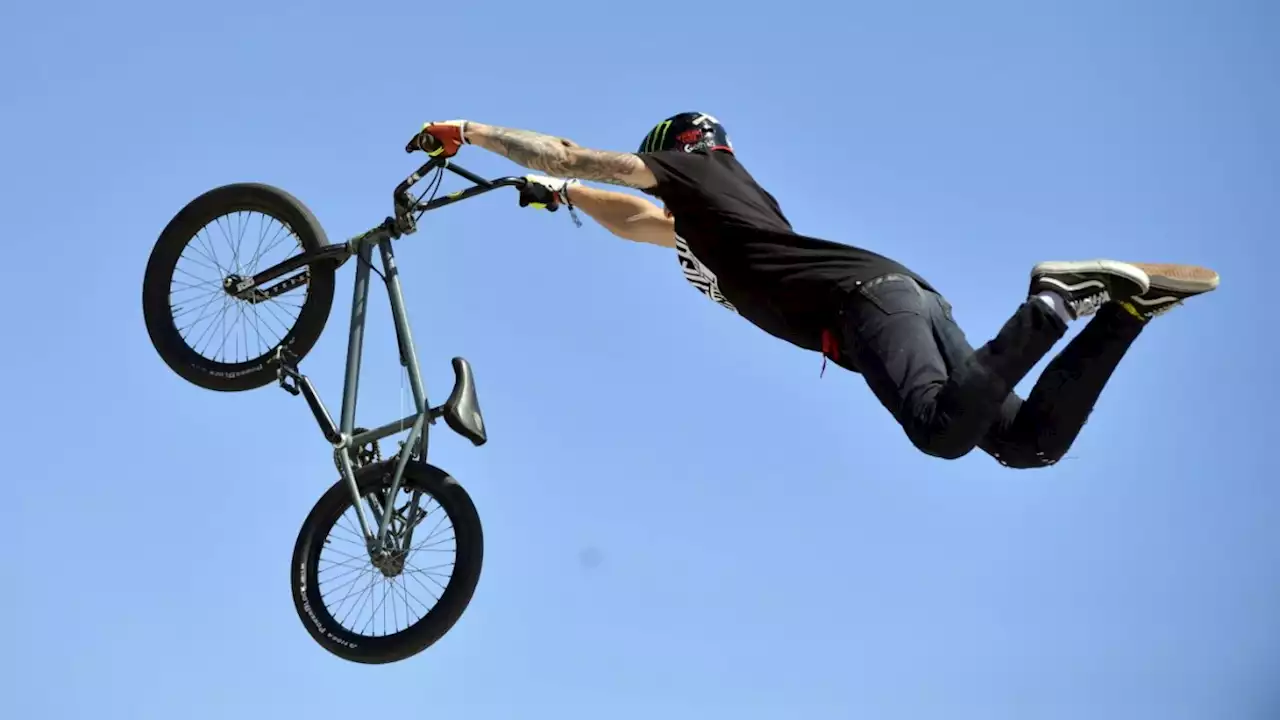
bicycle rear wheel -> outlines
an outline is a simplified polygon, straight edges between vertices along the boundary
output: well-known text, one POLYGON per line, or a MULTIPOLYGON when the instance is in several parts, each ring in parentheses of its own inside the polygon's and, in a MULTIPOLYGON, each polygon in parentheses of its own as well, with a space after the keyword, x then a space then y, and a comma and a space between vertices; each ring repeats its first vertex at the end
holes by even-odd
POLYGON ((234 297, 224 287, 228 276, 248 277, 300 251, 317 249, 329 244, 324 231, 310 211, 300 201, 283 190, 263 184, 239 183, 213 189, 192 200, 166 225, 150 255, 143 281, 143 314, 151 342, 164 362, 178 375, 197 386, 210 390, 233 392, 258 388, 277 380, 277 348, 286 347, 298 362, 314 347, 328 319, 333 300, 335 267, 329 263, 313 263, 270 284, 288 290, 257 304, 234 297))
POLYGON ((375 513, 370 511, 375 501, 391 513, 386 551, 371 554, 362 534, 347 482, 339 480, 317 502, 300 529, 292 558, 291 583, 296 613, 313 639, 329 652, 348 661, 369 664, 395 663, 421 652, 442 638, 458 621, 472 599, 479 580, 483 558, 483 532, 477 511, 467 492, 447 473, 429 464, 411 460, 405 468, 402 485, 395 498, 386 497, 397 460, 393 458, 357 469, 356 480, 368 522, 376 528, 375 513))

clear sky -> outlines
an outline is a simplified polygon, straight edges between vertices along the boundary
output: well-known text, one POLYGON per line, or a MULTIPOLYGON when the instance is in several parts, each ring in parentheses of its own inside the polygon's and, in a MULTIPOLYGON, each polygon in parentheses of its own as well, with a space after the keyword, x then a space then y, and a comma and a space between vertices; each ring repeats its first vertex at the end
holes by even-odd
MULTIPOLYGON (((1280 477, 1271 461, 1278 394, 1270 326, 1280 209, 1280 4, 1260 0, 697 3, 335 2, 14 2, 0 8, 0 205, 8 248, 3 430, 12 443, 5 479, 0 716, 38 720, 405 717, 506 718, 875 718, 879 720, 1260 720, 1280 716, 1280 477), (382 220, 393 185, 416 165, 401 149, 423 120, 465 118, 562 134, 584 145, 631 151, 656 120, 692 108, 727 122, 742 160, 776 196, 800 231, 890 253, 944 290, 975 345, 988 339, 1022 298, 1035 261, 1097 257, 1208 264, 1222 273, 1222 289, 1153 323, 1126 360, 1066 462, 1041 472, 1007 471, 981 453, 950 463, 918 455, 858 378, 772 339, 704 299, 685 282, 671 253, 517 206, 514 194, 493 195, 436 213, 398 251, 429 389, 438 401, 448 392, 452 354, 472 360, 492 439, 484 449, 441 431, 431 457, 469 488, 485 521, 487 562, 475 601, 455 629, 429 651, 396 666, 360 667, 324 653, 303 630, 290 601, 288 567, 297 528, 336 474, 303 402, 271 387, 234 396, 198 390, 167 370, 149 344, 139 308, 143 267, 159 230, 188 199, 223 182, 260 181, 286 188, 310 206, 336 241, 382 220)), ((404 401, 388 316, 374 316, 359 420, 368 425, 398 417, 404 401)), ((329 330, 303 366, 337 408, 353 265, 343 268, 329 330)), ((513 173, 508 162, 472 148, 458 162, 487 176, 513 173)))

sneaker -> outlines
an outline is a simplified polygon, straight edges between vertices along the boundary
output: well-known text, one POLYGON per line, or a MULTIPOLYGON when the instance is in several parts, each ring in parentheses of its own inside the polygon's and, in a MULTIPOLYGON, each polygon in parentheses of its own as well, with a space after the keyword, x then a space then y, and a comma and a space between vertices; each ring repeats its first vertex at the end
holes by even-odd
POLYGON ((1150 282, 1146 273, 1139 266, 1112 260, 1099 259, 1095 260, 1070 262, 1066 261, 1040 263, 1032 269, 1030 292, 1032 296, 1047 292, 1056 294, 1064 300, 1072 317, 1078 318, 1094 314, 1104 304, 1113 299, 1129 299, 1144 295, 1150 289, 1150 282))
POLYGON ((1149 277, 1149 287, 1146 292, 1126 298, 1118 297, 1119 304, 1132 314, 1144 320, 1149 320, 1172 309, 1191 297, 1213 291, 1218 287, 1220 279, 1218 273, 1210 269, 1192 265, 1133 263, 1134 267, 1142 269, 1149 277))

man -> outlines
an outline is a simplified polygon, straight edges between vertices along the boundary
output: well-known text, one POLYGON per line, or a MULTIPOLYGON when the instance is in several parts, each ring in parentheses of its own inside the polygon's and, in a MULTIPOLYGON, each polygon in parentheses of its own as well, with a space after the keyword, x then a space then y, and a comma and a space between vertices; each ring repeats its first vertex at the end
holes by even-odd
POLYGON ((637 154, 586 149, 559 137, 466 121, 431 122, 405 147, 451 157, 466 143, 494 152, 543 175, 528 176, 558 202, 582 210, 618 237, 675 249, 686 279, 710 299, 771 334, 862 375, 880 402, 891 412, 916 448, 931 456, 954 460, 979 447, 1006 467, 1042 468, 1060 461, 1080 432, 1110 376, 1149 320, 1191 297, 1217 288, 1218 274, 1197 266, 1127 263, 1110 260, 1041 263, 1032 269, 1029 295, 992 340, 975 351, 954 321, 950 305, 927 280, 897 262, 874 252, 796 233, 772 196, 740 165, 724 127, 711 115, 683 112, 658 123, 644 139, 637 154), (1012 390, 1064 335, 1071 321, 1095 316, 1049 365, 1025 400, 1012 390), (583 186, 577 179, 633 187, 662 200, 665 208, 631 194, 583 186))

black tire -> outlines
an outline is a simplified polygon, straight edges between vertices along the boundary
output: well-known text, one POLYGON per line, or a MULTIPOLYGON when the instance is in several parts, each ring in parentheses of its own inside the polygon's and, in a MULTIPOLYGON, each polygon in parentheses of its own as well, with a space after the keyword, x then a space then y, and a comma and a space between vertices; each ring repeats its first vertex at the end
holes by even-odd
POLYGON ((152 344, 165 363, 182 378, 204 389, 228 392, 251 390, 269 384, 277 379, 275 351, 281 346, 288 347, 298 362, 313 348, 327 323, 333 300, 335 266, 330 261, 309 266, 310 278, 306 285, 306 298, 296 319, 275 345, 258 357, 232 363, 222 362, 205 357, 190 346, 177 328, 170 300, 177 263, 185 250, 201 230, 219 218, 237 212, 256 212, 268 216, 291 230, 302 250, 313 250, 328 245, 327 238, 321 226, 306 206, 283 190, 264 184, 242 183, 228 185, 211 190, 194 199, 172 218, 159 237, 151 253, 144 276, 142 304, 145 322, 152 344))
MULTIPOLYGON (((301 528, 294 549, 291 570, 291 585, 296 612, 311 637, 327 651, 348 661, 367 664, 382 664, 396 662, 418 654, 438 641, 456 624, 471 601, 479 580, 483 559, 483 532, 477 511, 466 490, 444 471, 425 463, 411 460, 406 467, 402 484, 404 490, 420 490, 438 503, 452 523, 456 545, 456 557, 452 574, 435 605, 421 618, 401 631, 383 635, 362 635, 343 627, 325 604, 319 581, 320 557, 331 529, 352 505, 352 498, 345 481, 340 480, 325 493, 315 505, 301 528)), ((361 497, 388 488, 396 457, 358 469, 356 477, 361 497)), ((357 566, 357 559, 344 563, 349 571, 357 566)), ((362 563, 372 564, 367 558, 361 558, 362 563)))

